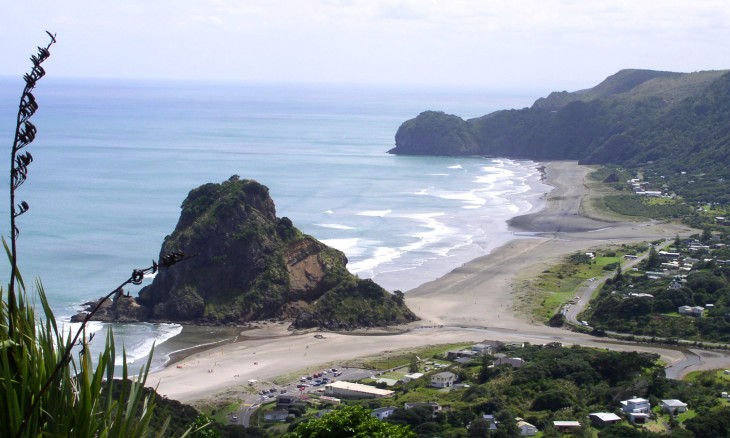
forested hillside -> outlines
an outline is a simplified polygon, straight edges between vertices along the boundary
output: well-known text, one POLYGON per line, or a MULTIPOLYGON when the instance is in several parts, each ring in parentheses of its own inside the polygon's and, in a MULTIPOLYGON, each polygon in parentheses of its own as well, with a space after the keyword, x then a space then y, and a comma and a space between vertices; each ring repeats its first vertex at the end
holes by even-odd
POLYGON ((492 156, 538 160, 578 159, 582 164, 615 164, 634 168, 648 167, 658 172, 695 176, 714 191, 718 183, 722 188, 730 174, 730 74, 727 70, 690 73, 678 73, 643 70, 622 70, 593 88, 572 92, 557 92, 537 100, 531 108, 498 111, 479 118, 465 120, 436 111, 427 111, 401 125, 395 137, 396 145, 389 153, 409 155, 492 156))

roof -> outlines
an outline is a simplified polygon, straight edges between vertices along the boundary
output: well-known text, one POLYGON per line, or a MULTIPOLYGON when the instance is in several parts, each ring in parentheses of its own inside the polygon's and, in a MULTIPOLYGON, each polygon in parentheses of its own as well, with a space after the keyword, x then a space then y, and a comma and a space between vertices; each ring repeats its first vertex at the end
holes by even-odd
POLYGON ((374 413, 380 413, 384 412, 393 411, 398 408, 391 406, 389 407, 385 407, 377 408, 372 411, 374 413))
POLYGON ((589 416, 595 417, 599 419, 604 422, 613 421, 617 421, 621 420, 621 417, 613 413, 598 412, 596 413, 590 413, 589 416))
POLYGON ((627 400, 624 402, 629 403, 637 404, 640 403, 648 403, 649 401, 648 399, 640 398, 634 398, 627 400))
POLYGON ((535 426, 523 420, 517 422, 517 427, 519 428, 526 427, 530 427, 535 428, 535 426))
POLYGON ((379 389, 372 386, 356 383, 344 381, 335 381, 324 386, 327 387, 331 387, 337 389, 342 389, 372 394, 374 395, 387 396, 392 395, 394 392, 390 390, 379 389))
POLYGON ((662 400, 662 403, 667 406, 672 407, 685 407, 688 405, 687 404, 677 399, 669 399, 667 400, 662 400))
POLYGON ((433 375, 432 378, 434 377, 445 378, 450 378, 455 377, 457 376, 453 373, 448 371, 444 371, 446 372, 441 372, 433 375))
POLYGON ((553 421, 554 426, 559 427, 580 427, 580 422, 578 421, 553 421))

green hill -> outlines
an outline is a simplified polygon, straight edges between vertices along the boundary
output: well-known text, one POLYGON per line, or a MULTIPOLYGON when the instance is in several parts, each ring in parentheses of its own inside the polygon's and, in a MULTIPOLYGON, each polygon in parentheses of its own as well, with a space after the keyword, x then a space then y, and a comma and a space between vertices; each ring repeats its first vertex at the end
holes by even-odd
POLYGON ((235 176, 220 184, 205 184, 191 191, 183 203, 180 217, 173 233, 165 238, 160 255, 178 251, 193 257, 168 269, 160 271, 149 286, 144 287, 137 298, 122 295, 100 313, 100 319, 111 321, 134 321, 139 320, 188 322, 212 324, 240 323, 271 318, 290 321, 295 328, 321 327, 331 329, 348 329, 402 324, 418 319, 404 304, 402 292, 391 294, 372 281, 355 277, 346 269, 347 257, 340 251, 327 246, 310 236, 302 234, 287 217, 277 218, 274 204, 266 187, 253 180, 243 180, 235 176))
POLYGON ((679 73, 644 70, 622 70, 591 89, 569 92, 554 92, 547 97, 538 99, 530 108, 497 111, 482 117, 466 120, 439 112, 427 111, 401 125, 395 137, 396 145, 389 153, 408 155, 491 156, 538 160, 578 159, 582 164, 612 164, 632 167, 649 166, 659 172, 681 173, 712 178, 711 188, 720 196, 726 192, 724 183, 730 176, 730 71, 710 71, 690 73, 679 73))

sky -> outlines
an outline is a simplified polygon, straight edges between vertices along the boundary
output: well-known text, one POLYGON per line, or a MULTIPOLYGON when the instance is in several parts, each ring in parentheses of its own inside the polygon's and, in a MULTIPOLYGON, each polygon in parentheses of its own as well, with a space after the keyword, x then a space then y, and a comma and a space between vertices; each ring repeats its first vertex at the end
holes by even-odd
POLYGON ((58 40, 45 67, 54 77, 155 79, 358 84, 378 84, 491 89, 573 90, 591 87, 622 68, 640 68, 686 72, 730 68, 730 4, 725 0, 116 0, 5 0, 0 7, 0 76, 20 76, 29 69, 28 56, 48 40, 45 29, 56 34, 58 40))

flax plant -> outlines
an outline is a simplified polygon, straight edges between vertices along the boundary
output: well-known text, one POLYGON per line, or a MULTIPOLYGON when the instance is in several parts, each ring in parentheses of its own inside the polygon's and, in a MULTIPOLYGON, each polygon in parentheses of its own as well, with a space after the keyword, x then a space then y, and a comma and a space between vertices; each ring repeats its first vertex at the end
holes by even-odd
POLYGON ((130 378, 126 364, 126 354, 123 350, 122 379, 115 381, 115 346, 111 330, 106 333, 105 348, 93 363, 85 328, 102 302, 121 294, 121 287, 127 284, 140 284, 145 274, 170 266, 185 258, 181 253, 168 254, 146 269, 136 269, 129 278, 100 301, 98 306, 85 319, 75 334, 63 332, 57 324, 40 280, 35 282, 37 297, 29 302, 25 283, 18 269, 17 239, 20 233, 15 219, 28 211, 29 206, 24 200, 16 204, 16 191, 26 180, 32 155, 24 149, 35 139, 36 128, 30 121, 38 106, 32 93, 38 80, 46 74, 41 65, 50 55, 49 48, 56 42, 55 35, 48 33, 51 41, 30 58, 34 67, 24 77, 26 84, 21 97, 11 158, 10 201, 10 244, 2 240, 12 270, 6 294, 0 289, 0 403, 0 437, 135 437, 164 436, 169 418, 154 432, 151 427, 155 405, 154 391, 145 396, 144 386, 150 366, 152 354, 137 376, 130 378))

